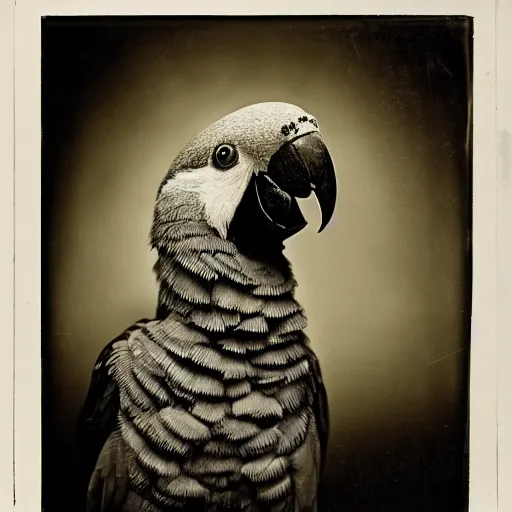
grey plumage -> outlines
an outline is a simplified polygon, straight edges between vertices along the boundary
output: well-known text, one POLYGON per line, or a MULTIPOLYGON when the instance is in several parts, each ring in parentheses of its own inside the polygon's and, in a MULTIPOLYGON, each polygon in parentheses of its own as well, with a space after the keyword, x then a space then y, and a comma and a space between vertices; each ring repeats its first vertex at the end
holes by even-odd
MULTIPOLYGON (((303 310, 293 297, 296 284, 287 259, 279 252, 266 259, 242 252, 234 242, 219 236, 219 232, 206 222, 200 206, 194 198, 181 196, 174 204, 167 199, 158 201, 150 240, 160 256, 154 268, 160 286, 157 319, 140 321, 111 343, 99 358, 82 418, 82 431, 97 443, 93 473, 88 490, 89 511, 190 510, 305 511, 315 509, 317 488, 327 440, 327 403, 318 362, 303 331, 307 323, 303 310)), ((183 166, 183 156, 176 160, 183 166)))

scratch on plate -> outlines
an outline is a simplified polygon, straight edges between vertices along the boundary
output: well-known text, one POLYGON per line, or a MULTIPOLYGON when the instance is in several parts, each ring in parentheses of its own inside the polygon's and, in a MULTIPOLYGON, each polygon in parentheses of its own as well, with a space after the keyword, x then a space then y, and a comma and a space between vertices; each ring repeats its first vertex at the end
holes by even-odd
POLYGON ((361 58, 361 56, 358 50, 355 39, 355 34, 353 33, 351 33, 350 36, 353 46, 357 55, 360 60, 361 58))
POLYGON ((447 355, 430 362, 430 363, 427 364, 427 366, 430 366, 449 358, 467 349, 465 347, 451 353, 447 355))

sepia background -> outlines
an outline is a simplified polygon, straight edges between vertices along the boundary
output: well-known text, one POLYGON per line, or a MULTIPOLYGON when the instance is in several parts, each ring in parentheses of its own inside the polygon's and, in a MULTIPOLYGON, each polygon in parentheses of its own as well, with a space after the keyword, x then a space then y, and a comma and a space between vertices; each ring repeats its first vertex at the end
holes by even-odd
POLYGON ((76 419, 89 383, 92 367, 103 346, 134 320, 154 313, 157 293, 148 241, 156 190, 174 156, 198 132, 223 115, 243 106, 260 101, 284 101, 297 104, 316 116, 338 171, 338 202, 333 222, 318 236, 320 217, 313 199, 302 205, 310 226, 287 242, 287 253, 299 283, 298 296, 309 317, 308 333, 322 366, 331 408, 331 437, 319 511, 465 511, 467 489, 466 442, 471 281, 470 277, 471 153, 470 134, 471 24, 463 18, 209 18, 168 19, 46 18, 43 22, 42 89, 43 257, 43 510, 76 510, 79 497, 73 476, 78 464, 75 442, 76 419))

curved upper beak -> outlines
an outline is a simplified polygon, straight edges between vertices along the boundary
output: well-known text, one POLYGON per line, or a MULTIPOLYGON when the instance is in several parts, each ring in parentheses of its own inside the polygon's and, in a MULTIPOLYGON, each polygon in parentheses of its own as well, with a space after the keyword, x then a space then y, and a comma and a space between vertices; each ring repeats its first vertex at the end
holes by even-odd
POLYGON ((274 243, 281 243, 304 228, 307 224, 300 210, 296 198, 308 198, 312 192, 316 195, 322 214, 322 221, 319 232, 323 230, 332 218, 336 201, 336 180, 333 162, 321 137, 316 131, 299 137, 285 144, 271 157, 266 171, 254 174, 238 207, 228 232, 228 237, 240 245, 255 250, 259 246, 264 247, 274 243))
POLYGON ((335 207, 337 191, 334 165, 323 139, 318 132, 313 132, 297 138, 285 144, 272 156, 267 169, 267 176, 284 192, 292 197, 307 198, 313 192, 316 196, 321 210, 322 221, 319 233, 326 227, 333 215, 335 207))

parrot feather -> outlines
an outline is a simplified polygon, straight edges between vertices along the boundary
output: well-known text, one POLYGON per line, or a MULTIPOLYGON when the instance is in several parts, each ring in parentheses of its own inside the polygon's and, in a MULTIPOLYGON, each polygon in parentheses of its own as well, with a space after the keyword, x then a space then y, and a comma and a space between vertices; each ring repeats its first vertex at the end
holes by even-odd
POLYGON ((291 366, 285 367, 269 368, 261 369, 259 373, 260 377, 260 383, 270 383, 284 380, 288 383, 292 383, 309 374, 310 368, 309 360, 305 358, 296 363, 291 366))
POLYGON ((119 402, 120 408, 124 413, 127 418, 133 418, 145 413, 147 411, 144 411, 135 405, 133 401, 127 393, 123 389, 119 389, 119 402))
MULTIPOLYGON (((212 235, 212 229, 203 223, 191 221, 183 218, 183 220, 160 222, 154 222, 151 232, 152 247, 166 251, 177 242, 190 237, 207 236, 212 235)), ((160 211, 159 215, 165 215, 165 211, 160 211)))
POLYGON ((284 476, 289 464, 288 460, 284 457, 276 457, 273 455, 268 455, 256 459, 249 462, 244 465, 241 470, 242 474, 254 482, 261 483, 269 482, 275 480, 284 476))
POLYGON ((299 381, 278 390, 276 394, 276 398, 284 410, 288 412, 292 412, 305 406, 308 400, 308 395, 306 385, 304 382, 299 381))
POLYGON ((291 478, 287 475, 276 483, 267 486, 258 491, 258 500, 265 502, 269 502, 278 500, 284 497, 288 494, 291 489, 292 485, 291 478))
POLYGON ((291 278, 283 284, 262 284, 253 289, 252 292, 255 296, 268 296, 273 297, 278 296, 289 293, 295 288, 297 284, 295 279, 291 278))
POLYGON ((304 335, 300 332, 296 331, 284 334, 275 331, 270 333, 267 339, 268 346, 274 345, 285 344, 289 342, 294 342, 298 344, 305 344, 306 342, 304 335))
POLYGON ((136 366, 143 368, 146 373, 150 375, 159 382, 165 377, 165 371, 154 360, 149 353, 146 346, 147 340, 143 330, 134 332, 128 339, 128 346, 136 359, 136 366))
POLYGON ((222 277, 237 284, 246 286, 252 284, 250 277, 243 273, 240 265, 236 265, 236 259, 230 256, 219 254, 215 256, 208 254, 200 254, 200 260, 209 271, 220 277, 222 277))
POLYGON ((253 457, 266 454, 277 446, 281 437, 281 432, 276 428, 273 427, 264 429, 251 439, 240 446, 240 453, 242 457, 253 457))
POLYGON ((168 429, 174 434, 187 441, 198 442, 204 442, 209 440, 211 436, 210 429, 191 414, 184 410, 171 407, 168 407, 163 409, 158 413, 164 425, 168 429))
POLYGON ((219 436, 220 435, 224 436, 229 441, 243 441, 251 438, 257 435, 262 430, 255 424, 250 422, 232 418, 227 418, 215 425, 212 431, 213 435, 219 436))
MULTIPOLYGON (((150 492, 151 496, 158 506, 162 507, 162 506, 168 509, 178 508, 182 508, 184 505, 183 501, 176 500, 167 496, 161 492, 155 487, 153 487, 150 492)), ((160 512, 160 508, 155 509, 160 512)), ((137 508, 133 508, 133 510, 138 510, 137 508)))
POLYGON ((89 499, 88 508, 104 511, 114 510, 122 504, 128 491, 128 468, 123 450, 121 449, 122 441, 118 431, 114 431, 109 437, 101 451, 91 478, 89 483, 88 492, 89 499))
POLYGON ((207 423, 216 423, 220 421, 226 417, 226 415, 230 413, 231 409, 231 405, 227 402, 214 403, 201 400, 197 400, 191 412, 194 416, 207 423))
POLYGON ((310 415, 306 410, 302 409, 286 418, 278 427, 279 431, 282 433, 279 444, 277 447, 277 454, 282 455, 288 455, 294 451, 304 440, 307 433, 310 420, 310 415))
POLYGON ((217 237, 207 236, 202 236, 188 237, 183 240, 181 240, 172 246, 172 253, 174 254, 190 252, 211 254, 218 253, 223 253, 229 255, 234 255, 238 252, 235 245, 230 241, 217 237))
POLYGON ((148 414, 142 414, 133 420, 133 424, 140 434, 144 436, 159 452, 165 451, 183 457, 189 456, 193 448, 190 444, 184 441, 178 436, 171 433, 165 426, 157 413, 150 413, 148 414))
POLYGON ((165 281, 160 280, 160 286, 158 294, 158 301, 159 305, 158 310, 160 316, 165 316, 172 311, 174 315, 179 315, 184 318, 188 316, 192 310, 193 306, 180 298, 174 291, 169 288, 165 281))
POLYGON ((124 420, 121 423, 121 433, 124 439, 134 453, 137 461, 147 472, 156 474, 162 476, 174 477, 180 474, 180 469, 177 463, 171 460, 167 460, 163 458, 149 447, 145 440, 137 431, 133 424, 130 421, 124 420))
MULTIPOLYGON (((319 151, 316 121, 294 105, 276 103, 258 105, 233 113, 199 135, 177 156, 158 190, 150 241, 159 254, 153 269, 159 286, 156 318, 139 320, 106 346, 95 363, 88 395, 80 416, 80 431, 88 475, 87 512, 168 512, 187 509, 193 512, 222 512, 226 510, 254 512, 315 512, 317 485, 326 454, 329 425, 327 397, 318 362, 304 333, 308 320, 294 296, 297 284, 283 250, 282 239, 262 238, 255 244, 251 237, 261 232, 258 223, 248 224, 250 233, 242 232, 248 205, 262 209, 263 222, 281 230, 274 215, 283 205, 291 216, 294 199, 271 170, 284 144, 293 143, 288 121, 295 118, 300 135, 314 134, 310 142, 319 151), (230 155, 229 151, 238 152, 232 168, 219 167, 218 155, 230 155), (254 190, 261 194, 251 203, 245 200, 254 190)), ((298 179, 302 171, 298 160, 286 180, 298 179)), ((331 199, 318 197, 322 207, 331 208, 333 181, 329 182, 331 199)))
POLYGON ((225 332, 230 327, 238 325, 240 321, 240 315, 237 313, 219 309, 212 309, 208 311, 200 310, 195 309, 191 312, 190 319, 195 325, 205 330, 212 332, 225 332))
POLYGON ((306 351, 303 345, 293 344, 283 348, 268 350, 252 358, 251 363, 257 366, 269 367, 278 366, 284 366, 290 363, 294 363, 306 356, 306 351))
POLYGON ((307 327, 307 320, 305 316, 302 311, 298 311, 290 317, 286 318, 278 327, 275 332, 275 333, 280 335, 287 334, 299 331, 307 327))
POLYGON ((177 294, 183 300, 193 304, 200 304, 205 305, 210 304, 210 291, 203 284, 188 273, 177 266, 170 266, 165 264, 164 260, 158 259, 155 265, 155 272, 157 272, 170 290, 177 294))
POLYGON ((185 270, 208 282, 217 280, 219 276, 215 270, 204 261, 204 257, 212 257, 211 255, 192 252, 182 254, 180 253, 174 256, 173 260, 185 270))
POLYGON ((160 490, 166 495, 177 498, 206 498, 209 494, 208 489, 202 485, 196 480, 184 475, 180 475, 174 479, 160 485, 160 490))
MULTIPOLYGON (((195 372, 184 364, 179 362, 167 352, 156 344, 150 348, 155 355, 155 360, 159 362, 165 369, 167 377, 171 383, 179 388, 186 393, 203 396, 224 396, 225 390, 224 384, 220 381, 208 375, 195 372)), ((178 390, 172 390, 175 394, 178 390)))
POLYGON ((229 398, 236 399, 243 396, 248 395, 251 391, 251 385, 250 381, 246 380, 242 380, 228 385, 226 387, 226 394, 229 398))
POLYGON ((237 445, 231 442, 224 441, 212 440, 207 443, 204 447, 204 453, 207 455, 211 455, 219 457, 224 457, 239 456, 239 450, 237 445))
POLYGON ((252 416, 253 418, 276 417, 281 418, 283 411, 281 406, 275 398, 266 396, 262 393, 258 391, 253 391, 249 394, 233 402, 232 408, 234 416, 252 416))
POLYGON ((293 482, 295 490, 295 497, 296 507, 300 510, 313 506, 316 501, 317 489, 316 483, 320 475, 320 449, 317 434, 315 420, 313 417, 309 424, 308 431, 305 442, 298 446, 294 453, 290 457, 291 464, 294 469, 293 476, 293 482))
POLYGON ((268 345, 267 340, 263 339, 255 340, 238 340, 234 338, 230 338, 228 339, 220 340, 218 343, 219 346, 226 351, 238 354, 245 354, 248 352, 255 352, 260 351, 265 349, 268 345))
POLYGON ((223 374, 224 379, 244 379, 249 375, 253 375, 253 368, 245 361, 228 357, 211 347, 200 345, 195 345, 190 351, 188 358, 193 362, 210 370, 213 370, 223 374))
MULTIPOLYGON (((292 506, 290 503, 291 500, 289 498, 285 498, 281 501, 277 503, 272 504, 268 507, 269 512, 284 512, 289 510, 293 510, 292 506)), ((306 512, 313 512, 311 511, 303 511, 306 512)))
POLYGON ((226 491, 224 492, 218 492, 213 495, 212 500, 213 503, 217 504, 225 509, 233 509, 239 501, 237 493, 233 491, 226 491))
POLYGON ((134 460, 129 464, 129 482, 131 487, 138 492, 141 493, 145 492, 151 485, 151 482, 147 474, 143 468, 134 460))
POLYGON ((265 302, 260 298, 255 297, 251 293, 224 282, 217 282, 214 286, 212 292, 212 304, 225 309, 232 310, 242 314, 253 314, 261 312, 265 306, 265 302))
POLYGON ((267 318, 277 319, 286 317, 291 315, 302 309, 298 303, 295 300, 286 298, 285 299, 279 298, 280 299, 268 300, 265 303, 265 305, 261 311, 263 315, 267 318))
POLYGON ((193 476, 218 474, 233 473, 238 472, 242 466, 241 460, 236 458, 221 458, 210 456, 203 456, 193 460, 189 460, 185 462, 183 467, 184 471, 193 476))
POLYGON ((168 391, 157 378, 153 375, 138 361, 133 365, 133 373, 138 382, 147 394, 151 396, 158 401, 161 406, 171 405, 172 398, 168 391))
MULTIPOLYGON (((201 482, 206 485, 212 487, 216 489, 224 489, 228 487, 230 483, 228 478, 225 476, 219 476, 215 474, 213 475, 201 475, 201 482)), ((212 500, 214 497, 212 495, 212 500)))
POLYGON ((207 336, 199 331, 172 318, 168 318, 163 321, 151 326, 147 331, 150 335, 154 333, 159 333, 162 340, 170 339, 186 343, 190 345, 199 344, 208 344, 209 340, 207 336))
POLYGON ((264 316, 259 315, 259 316, 250 317, 243 320, 239 323, 235 329, 235 331, 241 331, 251 333, 264 333, 268 332, 269 328, 264 316))

